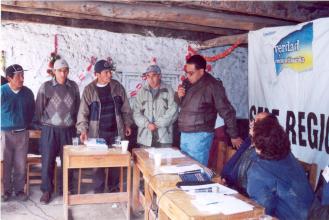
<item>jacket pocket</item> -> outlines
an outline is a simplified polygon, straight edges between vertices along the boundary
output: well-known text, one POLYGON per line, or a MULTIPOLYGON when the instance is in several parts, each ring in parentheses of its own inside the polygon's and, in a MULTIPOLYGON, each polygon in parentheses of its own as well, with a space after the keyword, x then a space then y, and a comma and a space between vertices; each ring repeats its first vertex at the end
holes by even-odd
POLYGON ((100 108, 99 103, 95 101, 96 102, 92 102, 89 107, 90 109, 90 118, 89 116, 90 121, 96 121, 100 120, 98 119, 100 108))

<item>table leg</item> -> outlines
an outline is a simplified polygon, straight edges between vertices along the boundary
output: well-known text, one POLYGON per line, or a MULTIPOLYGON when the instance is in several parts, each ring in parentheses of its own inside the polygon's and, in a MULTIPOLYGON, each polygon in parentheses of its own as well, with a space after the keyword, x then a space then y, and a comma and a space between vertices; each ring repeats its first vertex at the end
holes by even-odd
POLYGON ((63 162, 63 190, 64 214, 64 219, 68 219, 68 207, 69 203, 68 198, 68 158, 67 158, 64 153, 63 162))
POLYGON ((134 164, 133 167, 133 193, 133 205, 132 203, 133 212, 136 213, 139 205, 139 197, 140 179, 140 171, 136 164, 134 164))
POLYGON ((151 187, 150 188, 149 183, 145 178, 144 181, 144 191, 145 201, 144 214, 144 218, 147 220, 151 219, 150 218, 150 213, 153 200, 153 191, 151 187))
MULTIPOLYGON (((127 219, 130 220, 131 212, 131 206, 130 208, 131 204, 130 202, 131 194, 131 166, 128 166, 127 169, 127 191, 128 195, 127 210, 127 219)), ((122 174, 123 176, 123 168, 121 168, 122 174)))

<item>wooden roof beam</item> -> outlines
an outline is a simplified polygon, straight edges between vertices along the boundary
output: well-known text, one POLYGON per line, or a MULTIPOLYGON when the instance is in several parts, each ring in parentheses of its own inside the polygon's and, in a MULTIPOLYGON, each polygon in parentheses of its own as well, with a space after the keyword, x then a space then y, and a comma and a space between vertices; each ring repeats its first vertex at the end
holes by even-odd
POLYGON ((321 1, 317 2, 286 1, 192 1, 180 2, 166 1, 165 4, 178 5, 178 6, 211 10, 212 11, 224 11, 240 13, 252 15, 257 16, 269 17, 277 19, 287 20, 297 22, 303 22, 312 20, 317 18, 329 16, 329 3, 321 1))
POLYGON ((19 13, 24 14, 39 15, 59 17, 67 18, 80 19, 85 19, 103 21, 107 21, 120 23, 124 23, 138 25, 149 27, 156 27, 189 31, 201 32, 214 34, 219 35, 232 35, 242 33, 245 31, 233 30, 235 29, 217 28, 209 27, 197 25, 189 24, 178 22, 151 21, 135 20, 123 19, 119 19, 103 16, 99 16, 86 14, 76 13, 70 13, 49 9, 40 9, 20 7, 7 5, 2 5, 2 11, 5 12, 19 13))
POLYGON ((93 2, 87 1, 83 2, 75 1, 66 2, 48 1, 18 1, 4 2, 4 1, 0 4, 37 9, 56 9, 56 10, 68 13, 74 13, 87 14, 97 16, 101 16, 119 19, 135 20, 154 21, 181 22, 189 24, 212 27, 223 28, 228 28, 242 30, 253 30, 268 26, 289 25, 294 23, 279 20, 262 18, 250 16, 227 14, 229 13, 218 13, 193 9, 178 7, 163 7, 163 5, 157 4, 138 3, 134 4, 118 3, 111 3, 95 1, 93 2))
POLYGON ((166 28, 154 27, 149 27, 131 24, 125 23, 119 23, 108 21, 102 21, 86 19, 75 19, 71 18, 57 17, 41 15, 27 14, 7 12, 2 11, 1 16, 2 24, 9 24, 13 22, 28 22, 37 23, 58 25, 71 27, 97 29, 102 30, 106 30, 111 32, 120 33, 125 33, 138 34, 144 36, 168 37, 173 38, 178 38, 187 40, 192 41, 202 41, 210 39, 215 37, 219 35, 217 35, 208 33, 179 30, 175 30, 166 28))
POLYGON ((247 44, 248 40, 248 34, 238 34, 240 35, 225 36, 212 39, 202 42, 196 49, 200 50, 205 49, 216 47, 231 45, 235 43, 239 40, 241 43, 242 44, 247 44))

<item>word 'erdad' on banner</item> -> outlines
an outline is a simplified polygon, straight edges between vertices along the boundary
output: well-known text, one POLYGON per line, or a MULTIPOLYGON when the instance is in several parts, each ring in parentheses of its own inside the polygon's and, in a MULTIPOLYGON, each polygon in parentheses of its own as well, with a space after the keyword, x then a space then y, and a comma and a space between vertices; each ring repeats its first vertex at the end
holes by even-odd
POLYGON ((266 28, 256 31, 251 31, 248 36, 249 50, 248 48, 249 58, 248 65, 249 103, 250 117, 254 117, 258 112, 265 111, 271 112, 277 115, 282 126, 286 128, 292 145, 292 150, 295 156, 304 161, 310 163, 317 163, 321 170, 329 163, 329 100, 328 96, 329 74, 329 18, 322 18, 312 21, 293 26, 266 28))

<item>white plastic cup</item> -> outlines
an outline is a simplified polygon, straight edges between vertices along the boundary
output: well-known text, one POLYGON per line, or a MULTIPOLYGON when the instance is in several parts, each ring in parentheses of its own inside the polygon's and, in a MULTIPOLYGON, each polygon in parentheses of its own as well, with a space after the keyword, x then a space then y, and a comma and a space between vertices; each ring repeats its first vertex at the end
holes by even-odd
POLYGON ((74 146, 78 146, 79 144, 79 137, 73 137, 72 140, 72 145, 74 146))
POLYGON ((156 167, 162 166, 161 165, 161 158, 162 160, 161 155, 160 153, 155 153, 154 156, 154 162, 156 167))
POLYGON ((128 150, 128 146, 129 142, 128 140, 122 140, 121 143, 122 152, 126 152, 128 150))

